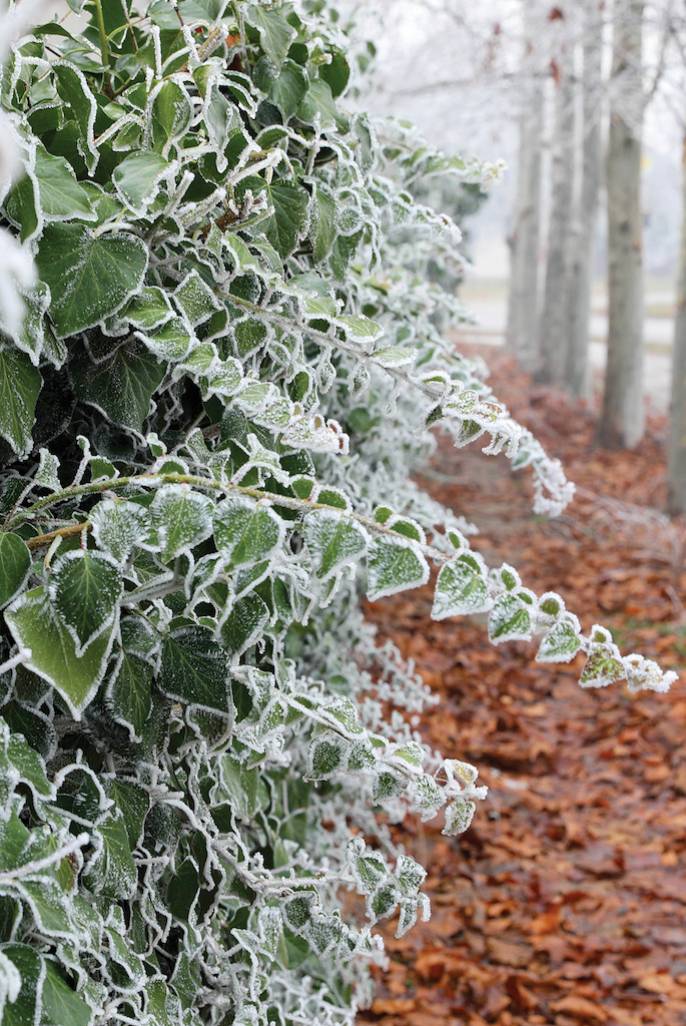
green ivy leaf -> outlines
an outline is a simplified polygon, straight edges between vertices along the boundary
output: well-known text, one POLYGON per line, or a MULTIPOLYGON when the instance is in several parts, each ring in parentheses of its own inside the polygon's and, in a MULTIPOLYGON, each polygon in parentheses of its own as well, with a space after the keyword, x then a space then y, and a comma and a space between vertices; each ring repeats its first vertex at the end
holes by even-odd
POLYGON ((172 561, 176 556, 209 537, 212 532, 212 501, 208 496, 193 491, 186 485, 167 485, 157 491, 150 509, 156 534, 156 544, 160 549, 162 559, 166 562, 172 561))
POLYGON ((169 144, 183 137, 190 123, 193 112, 189 96, 177 81, 165 81, 158 89, 152 104, 150 121, 151 141, 154 149, 165 153, 169 144))
POLYGON ((51 299, 49 314, 59 338, 65 338, 95 325, 116 312, 141 288, 147 266, 148 254, 144 242, 135 236, 122 232, 97 235, 82 225, 67 223, 48 224, 39 245, 36 262, 40 277, 50 287, 51 299))
POLYGON ((580 650, 582 642, 579 621, 575 615, 565 612, 551 627, 542 638, 536 658, 540 662, 570 662, 580 650))
POLYGON ((57 61, 52 64, 58 93, 65 102, 65 106, 73 116, 76 124, 79 149, 89 171, 92 175, 99 161, 99 153, 94 141, 94 127, 97 109, 97 103, 82 71, 66 61, 57 61))
POLYGON ((9 603, 21 589, 25 583, 31 567, 31 555, 23 539, 17 534, 0 532, 0 608, 9 603))
POLYGON ((150 412, 150 403, 153 395, 164 377, 165 367, 139 342, 127 345, 120 345, 110 358, 99 364, 93 364, 83 358, 71 366, 71 373, 76 392, 80 399, 96 407, 113 423, 142 433, 144 423, 150 412))
POLYGON ((137 871, 132 855, 124 817, 120 810, 116 809, 98 827, 101 843, 101 848, 89 865, 86 880, 89 888, 97 894, 114 899, 128 899, 135 893, 137 884, 137 871))
POLYGON ((13 348, 0 349, 0 437, 4 438, 20 458, 27 456, 33 447, 32 430, 35 419, 35 410, 42 383, 41 375, 26 355, 13 348))
POLYGON ((94 1018, 93 1010, 65 981, 52 961, 45 960, 46 974, 42 994, 42 1008, 45 1022, 49 1022, 51 1026, 90 1026, 94 1018))
POLYGON ((213 516, 214 524, 214 535, 216 546, 225 557, 230 559, 232 567, 247 566, 262 561, 274 551, 282 542, 284 533, 283 523, 270 507, 242 496, 229 496, 215 507, 213 516))
POLYGON ((181 701, 224 713, 229 711, 230 705, 227 655, 221 646, 214 640, 209 630, 199 626, 190 626, 177 629, 165 638, 163 645, 159 687, 168 695, 181 701))
POLYGON ((282 12, 275 8, 271 9, 251 4, 246 8, 245 15, 248 22, 258 30, 263 50, 276 67, 280 67, 285 59, 291 44, 295 36, 295 32, 282 12))
POLYGON ((264 223, 265 233, 281 257, 286 258, 294 251, 306 230, 308 222, 309 196, 306 190, 294 180, 290 181, 278 180, 265 187, 273 208, 273 213, 264 223))
POLYGON ((123 590, 123 581, 116 563, 103 553, 79 549, 67 553, 56 561, 53 567, 50 588, 50 596, 56 611, 75 643, 76 656, 80 656, 99 635, 113 624, 123 590))
POLYGON ((145 539, 149 531, 150 517, 148 509, 134 502, 110 499, 99 502, 91 514, 92 533, 98 546, 102 549, 120 566, 126 562, 135 546, 145 539))
POLYGON ((317 510, 305 516, 303 528, 304 539, 314 564, 317 577, 324 581, 328 579, 344 566, 358 562, 367 550, 369 539, 364 528, 351 518, 326 510, 317 510))
POLYGON ((105 632, 93 641, 83 655, 78 656, 73 638, 61 621, 48 598, 45 587, 41 586, 23 594, 5 611, 5 619, 16 643, 22 648, 31 651, 24 665, 52 685, 65 700, 75 720, 80 720, 82 711, 91 701, 103 676, 112 642, 112 631, 105 632))
POLYGON ((35 1026, 40 1008, 40 1001, 45 975, 45 963, 41 956, 34 948, 24 944, 11 943, 0 946, 0 954, 9 960, 15 967, 20 975, 21 983, 19 994, 14 1002, 7 1002, 4 1006, 2 1018, 3 1026, 35 1026))
POLYGON ((287 60, 282 66, 278 75, 268 89, 269 98, 279 109, 286 120, 290 119, 296 112, 308 89, 308 77, 305 69, 293 61, 287 60))
POLYGON ((336 237, 336 204, 334 196, 330 190, 320 183, 317 183, 313 195, 312 214, 310 231, 313 249, 313 258, 317 264, 326 259, 330 252, 336 237))
POLYGON ((429 568, 420 550, 410 543, 400 540, 381 538, 374 541, 371 547, 368 562, 368 598, 372 601, 411 588, 419 587, 428 581, 429 568))
POLYGON ((494 603, 489 616, 488 624, 489 638, 494 643, 501 643, 514 640, 530 640, 533 632, 532 609, 520 597, 519 593, 507 592, 498 596, 494 603))
POLYGON ((114 169, 112 180, 119 198, 136 216, 142 216, 157 195, 161 182, 170 169, 170 163, 155 151, 143 151, 130 154, 114 169))
POLYGON ((472 554, 456 558, 441 568, 438 576, 431 615, 434 620, 441 620, 452 616, 467 615, 487 611, 491 604, 488 593, 488 589, 483 567, 472 554))
POLYGON ((173 311, 165 290, 155 286, 143 288, 130 302, 123 314, 134 327, 147 331, 157 328, 173 317, 173 311))
POLYGON ((254 644, 261 636, 270 618, 269 609, 263 600, 257 593, 252 592, 235 602, 221 623, 220 630, 222 641, 227 650, 234 655, 240 655, 254 644))
POLYGON ((78 182, 71 166, 64 157, 52 155, 42 145, 37 148, 35 174, 39 185, 40 205, 45 221, 77 218, 93 222, 96 218, 87 190, 78 182))
POLYGON ((153 673, 149 664, 139 656, 129 653, 123 653, 117 668, 111 677, 108 686, 108 700, 114 719, 128 730, 132 740, 141 741, 151 713, 153 673))

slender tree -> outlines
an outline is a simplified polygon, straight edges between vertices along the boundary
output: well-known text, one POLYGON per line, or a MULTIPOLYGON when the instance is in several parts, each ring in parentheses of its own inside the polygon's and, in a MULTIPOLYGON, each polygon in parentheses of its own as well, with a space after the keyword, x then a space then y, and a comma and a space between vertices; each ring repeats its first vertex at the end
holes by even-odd
POLYGON ((574 51, 569 39, 564 39, 561 44, 558 58, 553 63, 553 79, 555 90, 551 197, 544 291, 539 327, 539 348, 541 356, 539 379, 548 383, 563 384, 567 362, 566 343, 569 337, 569 312, 571 305, 571 267, 575 240, 572 231, 575 164, 575 118, 574 51))
MULTIPOLYGON (((540 75, 532 75, 523 88, 523 102, 519 117, 519 148, 517 162, 516 192, 513 224, 509 239, 510 251, 510 276, 506 338, 508 346, 525 369, 532 372, 537 370, 539 360, 537 326, 539 283, 539 251, 540 247, 544 114, 544 84, 540 75)), ((534 7, 525 3, 524 14, 525 32, 523 64, 531 60, 535 50, 534 40, 538 19, 534 19, 534 7)))
POLYGON ((577 198, 574 235, 576 243, 571 270, 571 294, 573 301, 570 306, 569 337, 567 348, 566 384, 574 395, 585 398, 589 389, 589 359, 590 325, 594 243, 596 235, 602 174, 602 143, 603 88, 602 65, 603 29, 603 0, 584 0, 583 15, 583 62, 581 84, 582 99, 581 122, 582 143, 581 180, 577 198))
POLYGON ((642 47, 644 0, 615 0, 613 24, 613 60, 607 171, 608 217, 608 352, 603 405, 598 437, 602 445, 616 448, 636 446, 644 432, 643 381, 643 278, 641 187, 641 135, 644 101, 642 82, 642 47))
POLYGON ((668 445, 668 474, 669 490, 668 503, 671 513, 686 513, 686 131, 685 129, 682 153, 682 221, 679 274, 677 293, 677 307, 674 326, 672 376, 672 393, 670 431, 668 445))

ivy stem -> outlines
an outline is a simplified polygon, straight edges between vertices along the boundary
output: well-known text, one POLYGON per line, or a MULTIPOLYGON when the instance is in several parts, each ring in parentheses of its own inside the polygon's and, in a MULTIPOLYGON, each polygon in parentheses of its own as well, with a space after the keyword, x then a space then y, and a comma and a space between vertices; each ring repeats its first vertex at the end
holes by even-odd
POLYGON ((103 66, 107 69, 110 64, 110 53, 109 42, 106 30, 102 5, 101 0, 94 0, 99 39, 100 49, 103 66))
MULTIPOLYGON (((33 515, 54 505, 77 497, 138 486, 147 487, 160 487, 166 484, 185 484, 205 491, 242 494, 258 500, 266 500, 274 504, 297 511, 332 510, 330 505, 296 497, 269 492, 253 486, 246 486, 188 474, 171 473, 158 475, 152 474, 128 476, 73 486, 47 496, 28 507, 6 525, 5 530, 12 530, 31 519, 33 515)), ((63 527, 29 539, 26 544, 34 550, 49 544, 56 538, 68 537, 90 530, 92 526, 88 520, 63 527)), ((349 510, 341 511, 374 533, 389 535, 397 539, 401 535, 370 517, 349 510)), ((432 546, 416 541, 416 545, 429 557, 442 563, 450 558, 447 554, 432 546)))

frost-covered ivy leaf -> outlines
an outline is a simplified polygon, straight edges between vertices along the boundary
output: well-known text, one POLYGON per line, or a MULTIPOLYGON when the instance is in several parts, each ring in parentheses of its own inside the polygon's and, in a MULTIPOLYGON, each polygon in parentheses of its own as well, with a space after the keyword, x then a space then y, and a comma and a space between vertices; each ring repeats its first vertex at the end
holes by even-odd
POLYGON ((101 842, 101 848, 93 857, 89 864, 85 877, 88 886, 95 894, 114 899, 129 899, 135 893, 137 882, 136 868, 132 855, 124 817, 120 810, 116 809, 99 825, 97 833, 101 842))
MULTIPOLYGON (((44 958, 31 946, 18 943, 7 943, 0 946, 0 955, 9 961, 16 971, 16 977, 9 975, 8 994, 9 999, 2 1010, 2 1026, 36 1026, 39 1020, 41 1004, 40 1000, 46 971, 44 958)), ((7 978, 9 974, 3 965, 0 970, 7 978)))
MULTIPOLYGON (((339 114, 331 89, 327 82, 320 78, 312 81, 307 93, 302 102, 298 111, 298 117, 309 124, 319 123, 323 128, 328 128, 334 125, 337 121, 339 114)), ((345 233, 350 235, 350 230, 345 233)))
POLYGON ((233 566, 251 565, 265 559, 281 544, 284 534, 283 522, 270 507, 242 496, 229 496, 214 508, 214 535, 217 548, 230 559, 233 566))
POLYGON ((45 357, 56 366, 64 361, 56 359, 57 354, 53 350, 51 346, 46 346, 46 334, 45 315, 50 303, 50 290, 45 283, 39 281, 29 290, 20 294, 24 304, 24 315, 20 329, 11 336, 17 348, 28 355, 34 366, 38 366, 45 349, 45 357))
POLYGON ((52 492, 56 492, 60 491, 62 487, 59 476, 60 462, 57 456, 56 456, 44 448, 39 449, 39 464, 34 474, 34 482, 39 486, 52 492))
POLYGON ((101 633, 112 626, 123 590, 123 581, 118 567, 112 558, 101 552, 78 549, 67 553, 53 563, 49 590, 52 603, 62 622, 74 640, 76 653, 79 657, 101 633))
POLYGON ((311 742, 308 753, 309 775, 314 780, 328 779, 340 769, 345 767, 347 754, 351 743, 332 731, 327 731, 315 737, 311 742))
POLYGON ((313 195, 310 230, 310 234, 313 250, 313 257, 316 263, 322 262, 330 253, 336 237, 336 203, 334 195, 326 186, 320 183, 316 183, 313 195))
POLYGON ((594 626, 591 632, 591 643, 586 663, 580 678, 581 687, 604 687, 626 678, 626 671, 618 647, 612 640, 610 633, 602 627, 594 626))
POLYGON ((381 337, 383 333, 383 329, 380 324, 362 315, 339 315, 335 321, 344 327, 347 335, 357 342, 367 345, 381 337))
POLYGON ((442 834, 449 836, 455 836, 465 832, 471 824, 476 810, 476 806, 474 802, 465 798, 457 796, 446 808, 445 813, 445 824, 442 834))
POLYGON ((228 677, 228 659, 225 651, 213 638, 210 631, 200 626, 189 626, 179 628, 165 638, 162 648, 162 656, 159 686, 167 694, 181 701, 224 713, 229 712, 230 704, 228 677))
POLYGON ((364 847, 363 841, 357 846, 354 841, 351 846, 353 856, 351 862, 353 872, 360 890, 364 893, 369 893, 375 889, 381 881, 389 875, 389 868, 382 854, 372 849, 364 847))
POLYGON ((212 517, 213 503, 209 497, 201 493, 192 491, 188 486, 180 484, 165 485, 157 491, 150 508, 161 556, 165 562, 170 562, 178 555, 209 537, 212 532, 212 517))
POLYGON ((390 369, 398 367, 406 366, 413 363, 416 357, 415 352, 402 346, 392 346, 379 349, 373 353, 373 357, 376 363, 385 368, 390 369))
POLYGON ((286 120, 290 119, 296 112, 308 89, 308 76, 304 68, 292 60, 286 60, 282 66, 276 78, 265 87, 270 99, 279 109, 286 120))
POLYGON ((214 312, 222 309, 222 305, 216 297, 213 292, 196 271, 192 271, 186 276, 173 293, 174 300, 190 324, 194 327, 208 320, 214 312))
POLYGON ((127 728, 133 740, 140 741, 151 712, 153 674, 151 666, 140 657, 131 653, 123 653, 120 662, 109 680, 107 694, 113 717, 119 723, 127 728))
POLYGON ((306 231, 308 223, 309 196, 305 189, 295 181, 277 180, 265 187, 274 211, 264 223, 265 233, 281 257, 286 258, 291 254, 306 231))
POLYGON ((39 184, 40 202, 43 215, 46 221, 76 218, 91 221, 96 219, 88 193, 78 181, 71 166, 65 158, 51 154, 41 145, 36 149, 36 159, 35 174, 39 184))
POLYGON ((260 810, 267 807, 269 802, 269 792, 258 768, 249 769, 244 766, 236 759, 229 755, 224 755, 221 760, 220 766, 221 780, 221 790, 217 793, 225 792, 232 806, 235 815, 240 819, 250 822, 260 810))
POLYGON ((138 341, 134 344, 120 345, 109 359, 95 366, 85 359, 74 362, 70 369, 76 392, 80 399, 96 407, 113 423, 142 433, 145 421, 150 411, 151 398, 164 377, 165 367, 138 341))
POLYGON ((157 328, 172 318, 173 312, 170 302, 165 291, 157 286, 144 287, 129 303, 122 315, 127 318, 134 327, 147 331, 157 328))
POLYGON ((50 1023, 50 1026, 89 1026, 94 1020, 94 1013, 91 1007, 72 988, 61 975, 54 962, 45 960, 46 974, 42 991, 42 1002, 43 1022, 50 1023))
POLYGON ((672 684, 678 680, 678 674, 673 671, 663 671, 657 663, 639 654, 635 653, 623 658, 623 662, 629 692, 636 692, 644 690, 654 691, 660 693, 665 693, 669 691, 672 684))
POLYGON ((88 84, 82 71, 72 64, 65 61, 53 61, 51 66, 56 79, 57 90, 61 98, 65 101, 66 109, 73 115, 77 128, 79 149, 89 171, 92 175, 99 161, 99 153, 94 140, 94 127, 97 109, 95 97, 88 84))
POLYGON ((6 440, 20 459, 27 456, 33 447, 32 430, 35 419, 35 410, 42 383, 41 375, 26 355, 13 348, 0 349, 0 437, 6 440))
POLYGON ((19 778, 31 788, 37 801, 44 799, 54 799, 55 790, 53 785, 48 779, 43 761, 38 753, 28 742, 23 735, 11 732, 7 741, 7 752, 8 758, 19 778))
POLYGON ((181 317, 172 317, 156 329, 144 332, 138 330, 134 333, 159 360, 169 363, 177 363, 186 357, 195 339, 186 322, 181 317))
POLYGON ((316 576, 323 581, 327 580, 343 566, 358 562, 367 550, 369 538, 365 529, 353 519, 328 510, 318 510, 306 515, 303 524, 304 540, 315 567, 316 576))
POLYGON ((180 83, 174 80, 167 80, 162 83, 155 93, 150 112, 150 139, 154 149, 166 154, 170 144, 182 138, 189 126, 193 113, 189 96, 180 83))
POLYGON ((428 872, 417 862, 412 858, 402 853, 398 856, 395 872, 400 888, 404 895, 409 896, 414 895, 424 883, 428 872))
POLYGON ((51 684, 61 695, 71 710, 74 719, 79 720, 82 711, 92 699, 104 673, 112 641, 112 630, 101 634, 81 656, 77 656, 74 640, 59 618, 43 586, 24 593, 10 605, 3 615, 18 646, 31 652, 25 661, 26 667, 51 684))
POLYGON ((374 919, 377 920, 390 917, 396 909, 400 895, 396 883, 391 878, 382 882, 378 887, 369 900, 368 905, 374 919))
POLYGON ((112 180, 118 195, 122 201, 134 214, 141 216, 156 197, 163 179, 169 173, 170 163, 155 151, 145 151, 130 154, 113 171, 112 180))
POLYGON ((549 629, 542 638, 536 658, 540 662, 567 662, 572 660, 581 648, 582 642, 580 625, 577 617, 572 613, 564 612, 561 616, 549 629))
MULTIPOLYGON (((57 881, 44 876, 39 880, 23 880, 21 886, 22 896, 30 901, 39 931, 53 937, 70 938, 73 934, 73 928, 70 916, 68 896, 57 881)), ((36 851, 34 856, 38 857, 51 853, 42 851, 36 851)))
POLYGON ((47 226, 39 244, 36 262, 40 278, 50 287, 51 299, 49 314, 59 338, 64 338, 93 326, 118 311, 130 297, 140 290, 147 266, 148 254, 144 242, 137 237, 123 232, 95 235, 86 227, 73 223, 54 223, 47 226))
POLYGON ((18 534, 0 532, 0 608, 10 602, 24 585, 28 576, 31 564, 31 555, 23 539, 18 534))
POLYGON ((129 781, 118 779, 113 779, 108 786, 108 796, 121 811, 131 850, 135 850, 141 840, 146 815, 150 807, 150 798, 147 792, 136 784, 129 781))
POLYGON ((437 621, 453 616, 468 615, 486 611, 491 607, 484 567, 477 556, 468 552, 444 565, 438 575, 431 616, 437 621))
POLYGON ((228 651, 235 656, 240 655, 258 641, 270 619, 269 608, 260 596, 252 591, 234 603, 221 623, 220 630, 222 641, 228 651))
POLYGON ((409 541, 398 540, 387 538, 374 539, 369 551, 368 564, 368 598, 372 601, 410 588, 419 587, 427 582, 429 575, 429 567, 421 551, 409 541))
POLYGON ((506 592, 497 597, 492 606, 488 620, 489 639, 496 644, 514 640, 530 640, 533 633, 533 607, 522 598, 522 592, 506 592))
POLYGON ((134 547, 146 537, 149 527, 150 514, 146 508, 134 502, 112 499, 105 499, 96 505, 91 514, 92 533, 97 545, 117 563, 121 565, 127 561, 134 547))
POLYGON ((278 69, 285 59, 291 44, 295 36, 295 31, 287 20, 284 13, 276 8, 271 9, 263 7, 253 3, 247 6, 245 13, 246 20, 258 30, 263 50, 267 56, 278 69))

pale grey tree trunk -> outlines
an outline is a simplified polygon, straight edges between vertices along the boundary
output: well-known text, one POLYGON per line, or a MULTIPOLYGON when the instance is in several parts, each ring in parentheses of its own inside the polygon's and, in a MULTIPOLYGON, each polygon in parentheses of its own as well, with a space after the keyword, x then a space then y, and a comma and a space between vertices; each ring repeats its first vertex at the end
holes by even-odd
POLYGON ((575 161, 575 95, 573 75, 573 55, 569 49, 561 55, 559 76, 555 84, 555 99, 551 197, 544 290, 538 333, 541 358, 539 380, 556 384, 563 384, 567 363, 567 346, 570 303, 571 265, 574 243, 572 231, 575 161))
POLYGON ((679 277, 677 289, 677 306, 674 329, 672 365, 672 389, 670 431, 668 443, 668 506, 672 513, 686 513, 686 135, 683 140, 682 163, 682 220, 679 277))
POLYGON ((644 432, 643 373, 643 297, 641 175, 641 129, 643 113, 642 62, 642 25, 644 0, 615 0, 612 80, 607 170, 608 216, 608 354, 602 415, 598 435, 601 444, 615 448, 631 448, 639 442, 644 432))
POLYGON ((506 342, 522 367, 531 372, 537 370, 539 357, 537 331, 539 284, 539 264, 542 163, 544 122, 544 91, 542 79, 535 75, 526 93, 519 121, 519 144, 514 221, 510 237, 510 271, 506 342))
POLYGON ((571 298, 568 348, 567 352, 566 383, 571 392, 578 397, 587 398, 589 390, 589 355, 591 300, 593 277, 593 264, 602 172, 602 72, 603 0, 584 0, 583 25, 582 111, 581 118, 582 148, 581 183, 577 200, 576 229, 576 250, 571 270, 571 298))

